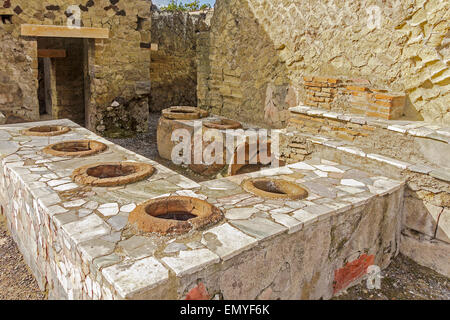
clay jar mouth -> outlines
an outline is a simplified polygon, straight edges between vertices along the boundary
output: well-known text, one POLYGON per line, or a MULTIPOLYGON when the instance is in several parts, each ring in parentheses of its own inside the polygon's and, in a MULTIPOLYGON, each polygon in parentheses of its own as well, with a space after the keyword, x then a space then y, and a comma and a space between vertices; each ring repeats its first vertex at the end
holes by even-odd
POLYGON ((108 147, 103 143, 91 140, 78 140, 76 141, 67 141, 54 144, 50 145, 43 149, 43 152, 54 156, 67 157, 84 157, 96 154, 105 151, 108 147))
POLYGON ((203 124, 206 128, 223 130, 232 129, 238 129, 242 128, 242 124, 240 122, 228 119, 219 119, 221 120, 210 121, 206 122, 203 124))
POLYGON ((196 107, 186 106, 176 106, 163 110, 162 113, 163 117, 167 119, 174 120, 193 120, 202 118, 207 117, 209 113, 206 111, 196 107))
POLYGON ((69 132, 70 128, 63 126, 58 126, 46 125, 44 126, 40 126, 34 127, 27 129, 22 132, 24 135, 33 136, 55 136, 64 134, 69 132))
POLYGON ((187 233, 192 230, 200 229, 218 222, 223 219, 223 214, 218 208, 203 200, 190 197, 174 196, 150 200, 138 206, 129 216, 129 223, 136 226, 139 231, 152 233, 156 233, 164 235, 173 234, 182 234, 187 233))
POLYGON ((264 198, 277 199, 282 199, 299 200, 307 198, 308 194, 307 190, 296 184, 285 180, 278 179, 260 178, 255 179, 250 179, 246 180, 242 183, 242 187, 247 191, 251 193, 264 198))
POLYGON ((102 187, 108 187, 124 185, 133 183, 144 180, 154 174, 155 169, 152 165, 144 163, 124 162, 119 163, 101 163, 93 164, 81 167, 73 171, 72 176, 72 180, 80 184, 102 187))

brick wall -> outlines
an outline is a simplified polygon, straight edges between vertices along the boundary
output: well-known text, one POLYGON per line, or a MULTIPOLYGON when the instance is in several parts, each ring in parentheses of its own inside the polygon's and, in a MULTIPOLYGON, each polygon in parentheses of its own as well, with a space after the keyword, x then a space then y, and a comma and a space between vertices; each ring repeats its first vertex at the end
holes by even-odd
POLYGON ((346 87, 345 94, 348 94, 350 98, 350 111, 353 113, 389 120, 399 119, 404 115, 404 111, 406 100, 406 96, 401 94, 391 94, 387 92, 381 92, 367 87, 350 85, 346 87))
POLYGON ((282 64, 273 43, 265 31, 264 26, 256 19, 249 6, 247 1, 237 0, 221 0, 216 2, 214 10, 214 15, 211 21, 211 32, 207 35, 202 35, 201 46, 199 47, 198 106, 205 108, 215 114, 240 121, 252 123, 264 127, 272 126, 277 127, 282 127, 287 119, 286 114, 289 106, 286 100, 289 87, 289 81, 286 66, 282 64), (285 117, 280 117, 279 112, 284 112, 285 117))
POLYGON ((312 76, 305 76, 303 84, 305 89, 306 95, 304 102, 305 105, 316 107, 329 110, 342 110, 352 113, 389 120, 398 119, 404 115, 404 110, 406 103, 406 98, 405 94, 397 93, 390 93, 385 90, 376 89, 359 83, 369 81, 361 79, 356 80, 350 79, 343 79, 312 76))

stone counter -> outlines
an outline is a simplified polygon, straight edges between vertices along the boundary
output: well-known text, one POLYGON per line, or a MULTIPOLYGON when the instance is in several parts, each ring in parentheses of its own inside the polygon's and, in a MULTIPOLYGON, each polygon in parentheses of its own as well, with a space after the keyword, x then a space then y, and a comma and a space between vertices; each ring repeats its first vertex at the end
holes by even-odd
POLYGON ((0 176, 0 193, 1 213, 6 216, 10 230, 42 290, 48 290, 51 298, 64 299, 179 299, 197 297, 224 299, 328 299, 347 287, 360 281, 372 263, 384 269, 399 251, 404 183, 324 160, 308 161, 278 168, 198 184, 152 161, 130 152, 103 139, 67 120, 56 120, 41 124, 70 126, 71 131, 65 135, 52 137, 31 137, 20 134, 23 129, 37 125, 32 123, 0 127, 0 151, 2 164, 0 176), (179 236, 165 236, 139 233, 127 223, 130 212, 143 201, 171 195, 189 196, 205 200, 219 208, 225 217, 217 224, 179 236), (73 170, 83 165, 107 161, 137 161, 154 165, 156 173, 144 181, 124 186, 105 188, 78 185, 70 179, 73 170), (244 191, 240 185, 243 180, 252 177, 268 177, 287 180, 303 185, 310 192, 306 199, 296 201, 265 199, 244 191), (90 157, 73 159, 50 156, 40 151, 49 144, 76 139, 91 139, 105 143, 109 147, 106 151, 90 157))

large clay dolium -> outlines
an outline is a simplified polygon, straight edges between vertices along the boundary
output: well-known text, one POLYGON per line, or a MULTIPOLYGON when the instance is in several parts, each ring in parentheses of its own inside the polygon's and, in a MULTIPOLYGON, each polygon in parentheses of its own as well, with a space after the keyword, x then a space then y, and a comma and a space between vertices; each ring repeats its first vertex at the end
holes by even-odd
POLYGON ((157 129, 157 146, 160 157, 167 160, 172 160, 172 149, 178 144, 172 141, 172 135, 175 130, 180 129, 186 129, 189 133, 192 140, 194 135, 194 129, 193 122, 187 122, 190 120, 198 120, 208 116, 208 112, 198 108, 192 107, 173 107, 163 110, 162 115, 159 121, 157 129))

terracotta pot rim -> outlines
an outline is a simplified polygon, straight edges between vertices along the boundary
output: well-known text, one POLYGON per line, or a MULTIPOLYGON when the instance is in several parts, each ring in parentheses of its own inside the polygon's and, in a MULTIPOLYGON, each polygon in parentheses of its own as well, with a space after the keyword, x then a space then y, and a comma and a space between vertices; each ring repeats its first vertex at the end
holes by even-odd
POLYGON ((73 181, 80 184, 93 186, 100 187, 108 187, 119 186, 133 183, 141 181, 153 175, 156 169, 151 164, 136 162, 101 162, 83 166, 74 170, 71 176, 73 181), (89 170, 101 166, 130 166, 134 168, 134 173, 129 174, 124 176, 113 177, 107 178, 99 178, 88 174, 89 170))
POLYGON ((84 157, 89 156, 105 151, 108 147, 103 143, 92 140, 73 140, 71 141, 64 141, 53 144, 46 147, 41 151, 47 154, 60 157, 84 157), (73 152, 63 151, 55 149, 55 147, 66 145, 70 144, 86 144, 89 146, 89 150, 85 151, 77 151, 73 152))
POLYGON ((22 134, 29 136, 56 136, 68 133, 71 129, 69 127, 57 125, 41 125, 43 126, 38 126, 29 128, 22 131, 22 134), (38 129, 42 129, 43 128, 57 128, 57 130, 47 131, 33 131, 38 129))
POLYGON ((239 129, 243 127, 241 123, 238 121, 233 120, 229 119, 218 119, 220 120, 215 120, 207 121, 203 123, 203 126, 212 129, 217 129, 221 130, 232 129, 239 129))
POLYGON ((286 180, 281 179, 263 178, 253 178, 244 180, 241 184, 244 190, 251 193, 264 198, 275 199, 281 199, 300 200, 304 199, 308 197, 308 191, 304 188, 297 184, 286 180), (284 193, 275 193, 267 191, 260 189, 255 186, 255 182, 266 182, 273 183, 277 189, 284 193))
POLYGON ((192 120, 204 118, 208 116, 209 114, 208 112, 197 107, 189 106, 172 106, 162 111, 162 116, 167 119, 174 120, 192 120))
POLYGON ((181 196, 171 196, 162 198, 152 199, 137 206, 129 215, 129 223, 136 226, 139 231, 150 233, 156 233, 164 235, 173 234, 182 234, 187 233, 193 230, 204 228, 213 224, 217 223, 223 219, 223 214, 220 209, 211 204, 206 201, 197 198, 181 196), (169 212, 176 212, 176 211, 189 213, 197 217, 186 221, 182 221, 157 218, 159 216, 169 212), (150 206, 154 206, 154 215, 148 212, 150 206))

